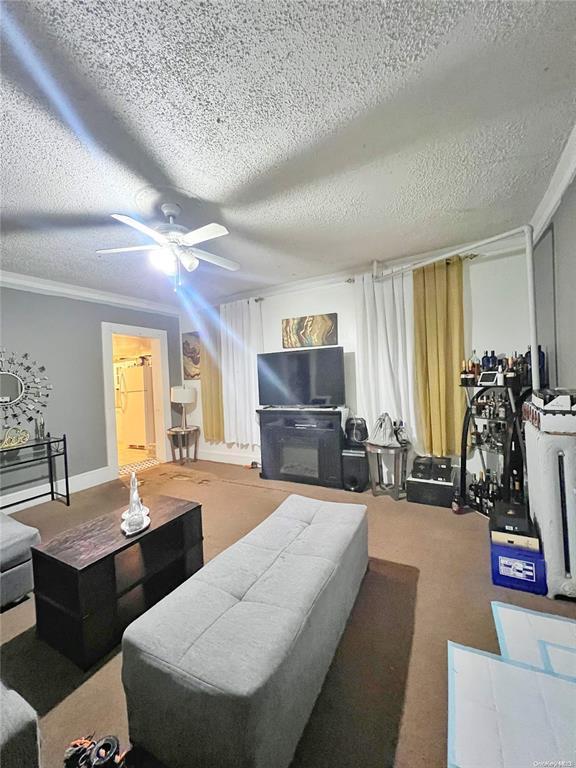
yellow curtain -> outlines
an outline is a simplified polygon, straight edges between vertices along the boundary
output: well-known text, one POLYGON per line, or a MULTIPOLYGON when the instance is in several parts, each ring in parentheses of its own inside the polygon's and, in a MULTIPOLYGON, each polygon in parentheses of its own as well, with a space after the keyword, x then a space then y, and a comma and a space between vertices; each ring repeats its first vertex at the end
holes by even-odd
POLYGON ((221 366, 220 339, 219 327, 216 323, 207 322, 201 336, 202 345, 201 354, 201 388, 204 438, 208 442, 224 442, 223 402, 222 393, 221 366))
POLYGON ((416 386, 419 408, 422 445, 426 452, 436 456, 455 455, 459 453, 464 409, 464 399, 459 383, 460 364, 464 357, 463 295, 462 260, 458 258, 448 261, 443 261, 415 270, 413 274, 416 386))

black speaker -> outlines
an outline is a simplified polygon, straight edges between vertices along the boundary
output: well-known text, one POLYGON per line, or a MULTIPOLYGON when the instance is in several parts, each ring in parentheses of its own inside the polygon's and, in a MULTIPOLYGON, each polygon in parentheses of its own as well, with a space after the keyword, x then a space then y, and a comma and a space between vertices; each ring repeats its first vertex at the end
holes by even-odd
POLYGON ((362 493, 368 486, 369 482, 369 472, 366 454, 364 450, 356 449, 347 449, 342 451, 342 470, 343 486, 345 490, 362 493))
POLYGON ((355 417, 351 417, 347 419, 345 427, 346 441, 346 445, 348 448, 359 449, 363 448, 363 442, 368 439, 368 432, 366 422, 363 418, 355 417))

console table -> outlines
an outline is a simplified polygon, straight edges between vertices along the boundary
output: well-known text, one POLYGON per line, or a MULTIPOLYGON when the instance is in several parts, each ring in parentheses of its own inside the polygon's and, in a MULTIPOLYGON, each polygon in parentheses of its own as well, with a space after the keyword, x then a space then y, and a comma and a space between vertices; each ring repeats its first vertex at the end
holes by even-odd
POLYGON ((127 506, 68 530, 47 542, 32 548, 35 591, 37 633, 40 637, 84 669, 89 668, 118 644, 125 627, 203 566, 203 556, 201 506, 195 502, 164 496, 148 497, 145 502, 150 509, 151 524, 144 532, 128 538, 120 530, 121 517, 127 506))
POLYGON ((70 506, 70 499, 67 450, 67 440, 65 434, 60 437, 53 437, 48 433, 46 438, 32 441, 13 447, 2 449, 0 453, 0 473, 7 474, 9 470, 30 465, 47 464, 50 490, 39 494, 35 494, 11 503, 0 505, 1 510, 15 505, 49 496, 54 500, 58 498, 64 499, 67 506, 70 506), (57 483, 56 460, 59 456, 63 458, 63 478, 65 486, 65 494, 56 490, 57 483))

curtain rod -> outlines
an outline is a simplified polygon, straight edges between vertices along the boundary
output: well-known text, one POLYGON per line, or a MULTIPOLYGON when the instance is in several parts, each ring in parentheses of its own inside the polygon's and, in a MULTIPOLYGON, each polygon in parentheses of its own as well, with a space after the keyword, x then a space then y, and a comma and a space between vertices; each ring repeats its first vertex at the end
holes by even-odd
MULTIPOLYGON (((282 294, 272 294, 266 297, 267 296, 251 297, 246 299, 246 301, 254 300, 257 304, 264 301, 268 298, 273 298, 276 296, 282 294)), ((355 279, 354 275, 349 277, 342 280, 343 283, 351 284, 355 284, 355 279)), ((300 286, 296 288, 295 287, 294 292, 301 290, 300 286)), ((338 283, 333 284, 339 284, 340 282, 339 280, 338 283)))
POLYGON ((414 262, 397 268, 391 267, 385 272, 379 275, 374 274, 374 280, 379 281, 384 280, 390 277, 397 276, 409 271, 457 256, 463 256, 470 258, 476 255, 468 253, 482 246, 490 244, 516 235, 525 233, 525 227, 521 227, 508 231, 454 250, 446 252, 440 255, 419 261, 414 262))
MULTIPOLYGON (((482 246, 520 234, 523 234, 528 283, 529 337, 533 357, 538 355, 538 348, 534 260, 533 225, 525 225, 515 229, 471 244, 462 248, 447 252, 439 256, 423 260, 388 272, 380 276, 373 275, 375 280, 382 280, 424 266, 455 256, 459 256, 482 246)), ((539 365, 533 364, 531 368, 532 391, 537 391, 540 387, 539 365)), ((501 251, 499 255, 505 255, 501 251)))

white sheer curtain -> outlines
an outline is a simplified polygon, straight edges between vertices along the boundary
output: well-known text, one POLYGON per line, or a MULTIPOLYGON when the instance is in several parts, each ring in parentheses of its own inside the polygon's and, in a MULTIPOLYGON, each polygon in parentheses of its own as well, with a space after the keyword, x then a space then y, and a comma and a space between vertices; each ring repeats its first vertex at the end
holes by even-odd
POLYGON ((258 404, 257 367, 256 355, 263 350, 263 332, 260 302, 250 299, 225 304, 220 306, 221 332, 222 380, 224 432, 226 442, 241 445, 259 445, 260 439, 257 417, 255 412, 258 404))
POLYGON ((366 419, 370 432, 381 412, 388 412, 393 420, 401 419, 405 422, 413 444, 415 444, 417 425, 414 392, 414 350, 412 273, 410 272, 376 282, 371 274, 355 275, 356 354, 357 406, 358 415, 366 419))

